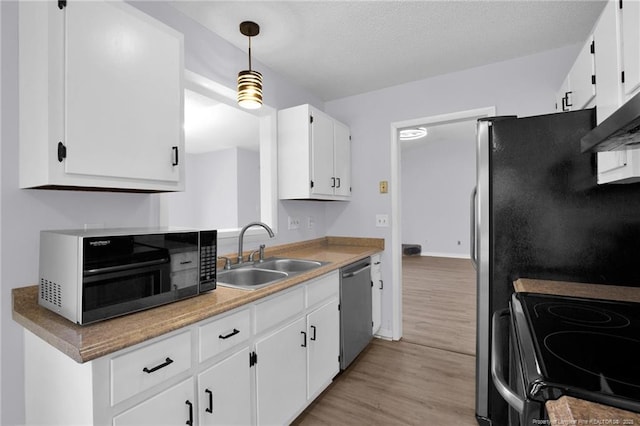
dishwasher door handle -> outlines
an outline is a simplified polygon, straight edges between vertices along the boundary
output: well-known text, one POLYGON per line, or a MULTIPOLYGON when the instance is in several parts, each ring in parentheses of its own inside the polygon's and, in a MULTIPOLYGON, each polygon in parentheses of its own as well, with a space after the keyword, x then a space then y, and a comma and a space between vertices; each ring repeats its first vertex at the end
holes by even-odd
POLYGON ((370 270, 371 265, 368 262, 366 265, 362 267, 355 271, 351 272, 347 272, 342 274, 342 278, 349 278, 357 275, 366 270, 370 270))

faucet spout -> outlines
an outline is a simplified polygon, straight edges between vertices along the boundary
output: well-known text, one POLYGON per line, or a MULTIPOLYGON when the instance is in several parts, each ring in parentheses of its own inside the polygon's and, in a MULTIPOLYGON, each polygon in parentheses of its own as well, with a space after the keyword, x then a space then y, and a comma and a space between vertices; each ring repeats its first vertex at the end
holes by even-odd
POLYGON ((275 236, 273 230, 269 226, 262 222, 251 222, 243 227, 240 232, 239 237, 238 246, 238 250, 237 263, 240 264, 244 262, 243 257, 243 243, 244 235, 247 229, 251 227, 258 226, 263 227, 268 233, 270 238, 273 238, 275 236))

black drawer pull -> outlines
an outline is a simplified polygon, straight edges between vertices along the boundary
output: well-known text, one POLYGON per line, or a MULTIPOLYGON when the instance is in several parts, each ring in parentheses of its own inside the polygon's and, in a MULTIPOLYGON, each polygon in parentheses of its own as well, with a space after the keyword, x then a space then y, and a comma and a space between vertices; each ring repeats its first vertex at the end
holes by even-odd
POLYGON ((309 327, 312 329, 313 333, 312 337, 310 337, 311 342, 316 340, 316 326, 313 326, 313 325, 309 327))
POLYGON ((188 400, 186 400, 185 403, 189 408, 189 418, 186 422, 187 425, 192 426, 193 424, 193 403, 192 403, 188 400))
POLYGON ((239 333, 240 331, 234 328, 232 332, 228 334, 223 336, 224 335, 219 335, 219 338, 222 339, 227 339, 239 333))
POLYGON ((167 357, 164 363, 158 365, 150 369, 146 367, 144 369, 143 367, 143 372, 149 373, 149 374, 154 372, 169 365, 174 362, 171 358, 167 357))
POLYGON ((213 413, 213 394, 211 390, 209 389, 205 389, 205 393, 209 394, 208 395, 209 404, 209 408, 207 408, 204 410, 208 413, 213 413))
POLYGON ((174 157, 172 162, 172 166, 177 166, 179 163, 179 153, 177 145, 172 147, 174 157))
POLYGON ((301 331, 301 333, 303 336, 303 344, 302 342, 301 347, 307 347, 307 333, 303 331, 301 331))

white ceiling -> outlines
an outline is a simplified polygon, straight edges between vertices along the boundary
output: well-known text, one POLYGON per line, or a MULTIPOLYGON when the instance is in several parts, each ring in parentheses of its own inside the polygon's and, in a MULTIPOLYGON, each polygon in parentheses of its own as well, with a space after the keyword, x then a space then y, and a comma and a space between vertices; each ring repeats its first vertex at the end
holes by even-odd
POLYGON ((251 40, 253 57, 275 71, 327 101, 465 69, 497 62, 582 42, 586 39, 604 5, 605 1, 535 0, 488 1, 482 0, 455 1, 220 1, 200 1, 178 0, 171 4, 245 52, 249 40, 238 31, 240 21, 253 20, 261 26, 261 34, 251 40))

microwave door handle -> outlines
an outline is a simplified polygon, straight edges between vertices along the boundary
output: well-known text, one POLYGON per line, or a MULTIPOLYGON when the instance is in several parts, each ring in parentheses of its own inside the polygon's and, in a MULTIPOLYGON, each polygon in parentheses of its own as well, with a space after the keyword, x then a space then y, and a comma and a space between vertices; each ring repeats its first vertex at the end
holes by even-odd
POLYGON ((500 325, 501 322, 508 321, 510 317, 509 308, 494 312, 492 319, 491 357, 491 373, 495 387, 504 400, 519 413, 523 413, 525 404, 524 399, 511 388, 505 378, 504 369, 505 363, 503 357, 503 342, 508 341, 508 336, 503 336, 499 331, 505 327, 500 325))
POLYGON ((169 262, 167 258, 162 258, 164 259, 159 259, 148 261, 122 265, 113 266, 101 268, 92 269, 84 271, 84 275, 93 275, 120 271, 125 270, 156 265, 169 262))

